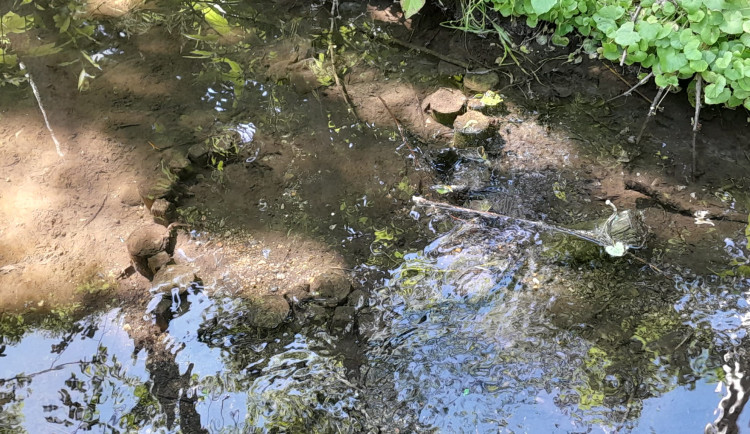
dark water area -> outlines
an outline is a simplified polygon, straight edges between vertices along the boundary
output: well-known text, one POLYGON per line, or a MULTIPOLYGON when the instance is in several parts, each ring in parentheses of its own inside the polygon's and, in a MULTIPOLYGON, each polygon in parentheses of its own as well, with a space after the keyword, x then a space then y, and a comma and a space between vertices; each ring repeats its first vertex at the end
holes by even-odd
MULTIPOLYGON (((340 327, 303 316, 317 300, 296 307, 279 327, 269 330, 249 324, 249 299, 236 293, 233 278, 209 280, 173 297, 167 322, 152 312, 163 296, 153 289, 149 308, 139 310, 124 302, 88 309, 74 317, 57 310, 54 320, 3 314, 0 330, 0 432, 352 432, 531 432, 699 432, 719 418, 724 396, 741 410, 749 386, 743 376, 750 370, 750 280, 741 274, 698 272, 690 265, 731 263, 723 271, 748 263, 745 233, 719 225, 710 232, 714 238, 666 236, 647 249, 654 263, 607 255, 601 247, 516 222, 456 217, 412 205, 410 198, 457 179, 483 186, 441 197, 467 205, 487 201, 494 210, 529 219, 555 218, 560 225, 607 215, 576 189, 585 171, 568 178, 532 164, 536 157, 519 155, 515 161, 527 165, 514 171, 491 161, 502 156, 443 159, 446 151, 423 135, 400 132, 385 109, 377 122, 360 122, 332 87, 336 79, 324 68, 330 4, 159 2, 123 19, 89 19, 99 46, 91 59, 102 66, 102 77, 85 80, 94 101, 117 98, 127 115, 113 121, 127 132, 130 116, 148 116, 153 148, 176 142, 187 148, 212 136, 215 158, 232 136, 237 158, 206 163, 191 179, 177 209, 182 221, 196 226, 185 246, 196 246, 225 231, 236 237, 272 232, 311 240, 339 255, 363 296, 347 299, 355 318, 340 327), (151 49, 149 68, 179 90, 167 99, 157 87, 138 89, 137 76, 127 73, 144 47, 151 49), (134 332, 145 324, 162 331, 145 337, 134 332), (196 34, 194 11, 201 9, 202 30, 196 34), (112 84, 132 91, 115 97, 112 84), (306 48, 320 58, 293 54, 306 48), (657 259, 681 259, 685 262, 663 263, 657 259)), ((447 78, 423 75, 426 62, 370 39, 388 24, 371 18, 390 4, 341 3, 342 61, 363 77, 371 67, 384 72, 368 84, 439 87, 447 78)), ((729 426, 750 433, 750 412, 746 408, 729 426)), ((312 250, 310 262, 324 262, 324 255, 312 250)), ((0 88, 0 96, 19 91, 0 88)), ((270 258, 265 248, 257 259, 270 258)))

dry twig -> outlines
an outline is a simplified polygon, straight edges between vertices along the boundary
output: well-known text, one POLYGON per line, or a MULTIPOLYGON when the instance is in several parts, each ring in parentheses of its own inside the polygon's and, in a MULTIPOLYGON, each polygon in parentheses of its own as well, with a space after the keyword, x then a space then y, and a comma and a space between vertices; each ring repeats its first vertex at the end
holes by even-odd
POLYGON ((663 100, 666 96, 667 92, 666 91, 669 87, 664 88, 659 88, 659 89, 651 105, 647 116, 636 139, 635 143, 639 144, 647 126, 652 117, 656 115, 658 108, 663 100))
POLYGON ((696 84, 695 105, 695 112, 693 120, 692 152, 691 178, 695 182, 696 172, 696 143, 698 130, 700 129, 699 117, 701 109, 702 89, 702 75, 697 74, 696 84))

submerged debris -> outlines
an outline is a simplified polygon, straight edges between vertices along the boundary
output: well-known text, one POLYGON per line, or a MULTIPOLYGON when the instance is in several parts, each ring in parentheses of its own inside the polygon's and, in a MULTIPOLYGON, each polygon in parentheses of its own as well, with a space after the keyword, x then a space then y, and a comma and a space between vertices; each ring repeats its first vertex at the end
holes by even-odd
POLYGON ((428 200, 421 197, 416 196, 411 199, 417 206, 427 206, 449 211, 472 214, 495 220, 509 220, 529 225, 540 229, 558 232, 573 236, 583 240, 591 242, 605 248, 609 255, 618 257, 623 256, 628 249, 639 249, 645 246, 648 231, 640 214, 627 210, 619 212, 611 202, 606 202, 615 210, 604 224, 592 231, 575 230, 549 224, 543 222, 508 216, 491 212, 476 210, 428 200))

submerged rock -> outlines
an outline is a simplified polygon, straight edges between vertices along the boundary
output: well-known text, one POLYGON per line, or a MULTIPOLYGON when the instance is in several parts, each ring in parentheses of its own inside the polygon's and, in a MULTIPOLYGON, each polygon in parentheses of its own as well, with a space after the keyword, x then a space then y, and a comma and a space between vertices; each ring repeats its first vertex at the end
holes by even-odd
POLYGON ((183 153, 172 150, 167 152, 164 157, 162 161, 165 167, 172 173, 176 175, 181 175, 190 170, 190 161, 188 158, 188 156, 183 153))
POLYGON ((300 319, 304 323, 308 322, 312 324, 319 325, 326 323, 332 314, 333 310, 332 308, 326 308, 326 307, 311 303, 311 304, 306 304, 303 311, 301 312, 300 319))
POLYGON ((353 307, 357 311, 364 307, 368 306, 368 296, 366 292, 360 289, 358 289, 351 292, 348 297, 347 304, 353 307))
POLYGON ((301 284, 293 287, 284 294, 284 296, 289 303, 294 306, 299 305, 303 303, 312 299, 313 297, 310 293, 310 284, 301 284))
POLYGON ((208 146, 204 143, 196 143, 188 148, 188 158, 194 163, 202 165, 207 163, 209 150, 208 146))
POLYGON ((248 313, 249 322, 253 326, 261 328, 272 329, 278 327, 288 316, 290 312, 290 306, 282 295, 265 295, 251 299, 250 310, 248 313))
POLYGON ((450 179, 450 183, 454 186, 454 191, 476 191, 486 188, 492 184, 492 169, 486 162, 482 162, 471 160, 462 160, 455 164, 453 173, 450 179))
POLYGON ((155 275, 152 284, 152 290, 160 292, 171 293, 176 293, 180 295, 186 294, 188 290, 201 282, 197 276, 194 268, 188 265, 169 265, 160 269, 155 275))
POLYGON ((331 321, 331 327, 333 331, 338 332, 347 332, 351 330, 354 319, 355 309, 351 306, 339 306, 335 309, 333 317, 331 321))
POLYGON ((342 273, 333 271, 328 271, 314 278, 310 286, 310 292, 314 297, 322 299, 323 304, 330 306, 336 306, 346 299, 351 290, 351 283, 346 275, 342 273))

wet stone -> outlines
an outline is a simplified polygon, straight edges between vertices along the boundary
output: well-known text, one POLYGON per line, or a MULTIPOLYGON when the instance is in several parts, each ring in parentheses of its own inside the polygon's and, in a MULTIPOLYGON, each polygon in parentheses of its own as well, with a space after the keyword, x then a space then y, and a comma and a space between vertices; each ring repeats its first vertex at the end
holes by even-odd
POLYGON ((156 199, 153 203, 150 210, 151 213, 155 222, 162 225, 168 225, 173 217, 175 209, 174 205, 170 202, 164 199, 156 199))
POLYGON ((347 276, 341 272, 329 271, 315 277, 310 286, 310 292, 314 297, 323 299, 323 304, 330 306, 336 306, 346 299, 351 289, 351 284, 347 276))
POLYGON ((464 106, 466 102, 466 98, 461 91, 454 89, 442 88, 425 98, 423 105, 423 109, 430 112, 435 120, 440 123, 446 125, 451 125, 458 115, 464 110, 464 106))
POLYGON ((128 251, 131 256, 148 257, 155 255, 162 251, 169 251, 170 230, 166 227, 155 223, 142 226, 132 232, 127 241, 127 245, 128 251))
POLYGON ((195 271, 191 266, 185 265, 169 265, 160 269, 155 275, 152 284, 152 290, 161 292, 170 293, 176 292, 181 295, 186 293, 192 287, 200 284, 200 279, 196 276, 195 271))
POLYGON ((266 296, 256 297, 251 301, 250 310, 248 317, 251 325, 256 327, 270 329, 278 327, 288 316, 290 311, 290 307, 284 297, 279 295, 264 295, 266 296))
POLYGON ((307 284, 301 284, 293 287, 286 292, 284 296, 288 302, 292 305, 296 306, 301 304, 312 299, 313 297, 309 291, 310 286, 307 284))
POLYGON ((159 178, 155 181, 149 181, 139 184, 138 188, 138 192, 146 208, 150 210, 154 201, 161 198, 168 200, 174 197, 174 185, 177 179, 173 174, 170 178, 166 175, 159 178))
POLYGON ((354 318, 355 311, 354 307, 350 306, 339 306, 335 309, 331 324, 332 330, 338 332, 346 332, 351 331, 354 318))
POLYGON ((120 195, 120 202, 127 206, 138 206, 143 202, 139 194, 138 189, 136 185, 132 183, 125 186, 122 190, 122 192, 120 195))
POLYGON ((303 95, 323 86, 317 76, 311 68, 312 61, 301 61, 291 66, 289 70, 288 76, 290 83, 298 94, 303 95))
POLYGON ((188 158, 185 154, 176 151, 172 151, 167 154, 165 159, 166 163, 166 167, 174 174, 180 174, 187 170, 190 166, 190 162, 188 158))
POLYGON ((448 62, 441 60, 438 64, 438 74, 442 76, 450 77, 464 74, 465 72, 464 68, 458 66, 448 62))
POLYGON ((358 289, 351 292, 348 297, 347 304, 352 307, 357 311, 364 307, 368 306, 368 296, 366 292, 362 290, 358 289))
POLYGON ((491 71, 486 73, 467 73, 464 77, 463 83, 465 88, 468 90, 482 93, 492 89, 499 83, 499 77, 497 73, 491 71))
POLYGON ((206 163, 208 158, 208 154, 209 150, 207 145, 203 143, 198 143, 193 145, 188 148, 188 158, 193 162, 201 165, 206 163))
POLYGON ((360 337, 368 339, 374 335, 380 328, 377 318, 375 314, 371 312, 369 312, 365 309, 357 315, 358 326, 358 330, 360 337))
POLYGON ((326 323, 332 314, 332 309, 328 308, 315 304, 307 304, 304 308, 300 315, 303 322, 308 322, 312 324, 319 325, 326 323))
POLYGON ((491 185, 492 171, 490 167, 486 164, 481 162, 469 160, 462 160, 455 165, 453 175, 450 182, 452 185, 456 186, 455 190, 472 191, 481 190, 491 185))
POLYGON ((152 273, 156 274, 160 269, 169 264, 172 259, 170 255, 166 251, 162 251, 151 257, 148 260, 148 267, 152 273))
POLYGON ((481 146, 485 140, 492 135, 492 128, 490 118, 477 111, 470 110, 456 118, 453 124, 454 128, 454 146, 458 148, 481 146))
POLYGON ((171 236, 170 232, 165 226, 154 223, 139 227, 131 233, 126 242, 128 252, 132 260, 137 271, 148 278, 152 278, 153 274, 148 263, 148 259, 162 252, 172 253, 174 248, 174 240, 171 236))

